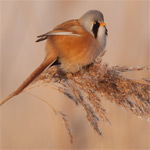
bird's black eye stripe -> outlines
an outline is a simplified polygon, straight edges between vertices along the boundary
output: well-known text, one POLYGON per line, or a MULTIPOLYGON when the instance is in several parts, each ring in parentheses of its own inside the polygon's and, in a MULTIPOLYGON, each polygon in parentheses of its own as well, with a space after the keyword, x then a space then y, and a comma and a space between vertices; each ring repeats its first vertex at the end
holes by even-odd
POLYGON ((93 26, 92 31, 95 37, 96 38, 97 38, 98 30, 100 25, 98 21, 95 21, 93 24, 93 26))

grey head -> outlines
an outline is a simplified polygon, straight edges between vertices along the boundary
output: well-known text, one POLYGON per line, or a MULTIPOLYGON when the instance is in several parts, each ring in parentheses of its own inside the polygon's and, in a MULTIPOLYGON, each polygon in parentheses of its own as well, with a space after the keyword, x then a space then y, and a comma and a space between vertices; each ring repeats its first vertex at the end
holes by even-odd
MULTIPOLYGON (((96 38, 97 36, 100 25, 100 23, 104 22, 104 18, 102 13, 100 11, 96 10, 91 10, 87 12, 80 18, 80 23, 84 29, 90 33, 96 38)), ((106 33, 107 35, 107 32, 106 33)))

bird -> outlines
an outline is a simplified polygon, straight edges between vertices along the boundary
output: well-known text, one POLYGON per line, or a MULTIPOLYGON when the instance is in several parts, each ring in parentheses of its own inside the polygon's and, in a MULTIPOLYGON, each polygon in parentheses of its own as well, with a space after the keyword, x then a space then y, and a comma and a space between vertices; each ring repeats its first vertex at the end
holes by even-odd
POLYGON ((98 10, 89 10, 78 19, 75 19, 67 21, 57 26, 52 30, 46 33, 36 37, 39 38, 35 41, 38 42, 46 40, 46 56, 45 58, 38 68, 34 70, 31 74, 19 87, 0 103, 0 106, 13 97, 17 95, 23 91, 28 85, 48 67, 55 66, 53 65, 58 65, 60 69, 61 70, 66 73, 75 73, 79 71, 84 67, 92 63, 96 58, 96 57, 104 51, 106 44, 106 38, 108 34, 107 27, 106 29, 106 25, 104 22, 104 17, 102 12, 98 10))

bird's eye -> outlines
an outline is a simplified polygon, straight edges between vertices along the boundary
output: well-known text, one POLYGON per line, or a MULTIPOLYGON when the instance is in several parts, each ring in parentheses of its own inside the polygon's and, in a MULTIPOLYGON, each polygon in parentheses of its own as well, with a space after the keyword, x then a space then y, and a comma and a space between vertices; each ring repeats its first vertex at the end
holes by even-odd
POLYGON ((93 25, 99 25, 101 24, 97 21, 93 21, 93 25))
POLYGON ((98 21, 93 21, 93 24, 92 31, 95 37, 96 39, 97 37, 98 31, 100 24, 98 21))

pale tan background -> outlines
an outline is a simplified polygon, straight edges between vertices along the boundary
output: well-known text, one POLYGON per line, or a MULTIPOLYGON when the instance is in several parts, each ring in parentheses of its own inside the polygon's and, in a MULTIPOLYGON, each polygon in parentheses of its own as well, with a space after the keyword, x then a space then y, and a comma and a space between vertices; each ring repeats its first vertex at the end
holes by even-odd
MULTIPOLYGON (((90 9, 96 9, 102 11, 104 14, 108 30, 108 34, 107 53, 104 57, 104 61, 109 63, 111 65, 116 65, 139 66, 148 65, 149 61, 149 28, 150 24, 149 20, 150 8, 149 1, 92 1, 44 1, 1 1, 1 12, 0 16, 1 20, 1 35, 1 48, 0 46, 1 54, 1 93, 1 100, 7 96, 21 84, 25 79, 41 62, 44 58, 45 54, 44 49, 45 42, 35 43, 36 36, 44 33, 52 29, 57 25, 67 20, 77 18, 90 9)), ((69 142, 69 137, 62 120, 49 109, 49 107, 38 99, 23 93, 15 97, 0 108, 1 112, 1 127, 0 144, 2 149, 76 149, 149 149, 150 133, 149 124, 146 120, 141 119, 117 105, 106 100, 103 103, 108 112, 108 116, 113 126, 103 123, 99 124, 104 135, 103 137, 98 136, 93 130, 85 118, 85 113, 81 107, 76 107, 73 102, 61 94, 49 87, 40 87, 32 90, 32 93, 45 99, 56 108, 66 113, 74 136, 74 142, 71 146, 69 142)), ((131 78, 148 77, 148 72, 126 74, 131 78)))

